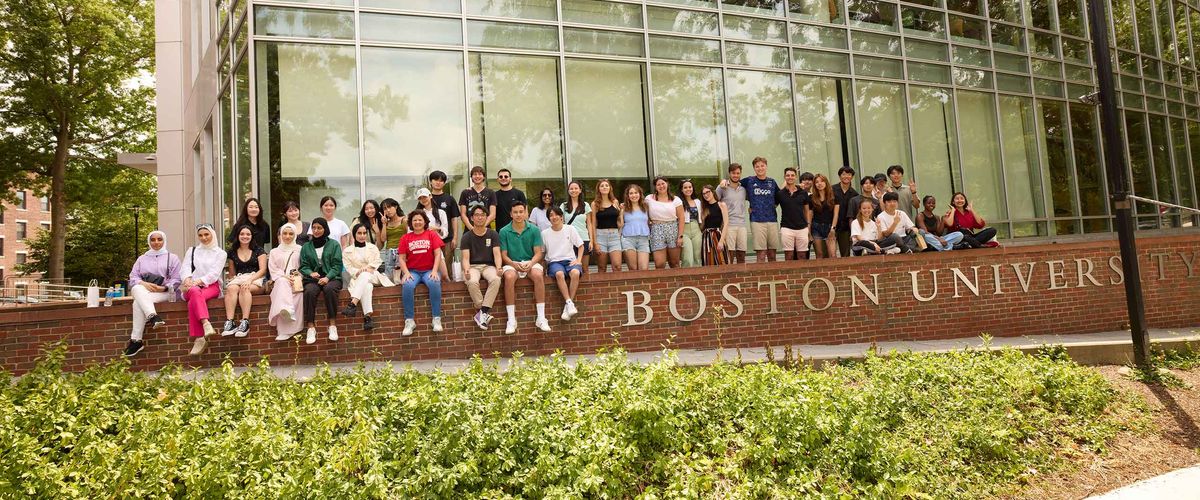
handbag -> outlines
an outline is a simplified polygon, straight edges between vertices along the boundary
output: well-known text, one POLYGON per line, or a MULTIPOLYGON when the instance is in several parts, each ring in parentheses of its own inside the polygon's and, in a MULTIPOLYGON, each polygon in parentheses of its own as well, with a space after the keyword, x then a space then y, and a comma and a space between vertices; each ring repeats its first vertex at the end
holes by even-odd
MULTIPOLYGON (((289 277, 289 279, 293 293, 298 293, 303 292, 303 283, 298 269, 287 270, 287 265, 285 265, 285 272, 289 277)), ((289 265, 291 258, 294 253, 294 251, 289 254, 287 261, 289 265)))
POLYGON ((165 282, 165 277, 156 273, 147 272, 141 274, 141 280, 145 282, 151 283, 158 286, 163 286, 165 282))

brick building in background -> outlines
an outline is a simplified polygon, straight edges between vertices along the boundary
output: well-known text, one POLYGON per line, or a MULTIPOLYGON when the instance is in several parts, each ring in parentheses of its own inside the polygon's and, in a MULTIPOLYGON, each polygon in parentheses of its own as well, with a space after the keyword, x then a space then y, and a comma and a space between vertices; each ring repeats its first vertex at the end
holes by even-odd
MULTIPOLYGON (((28 243, 35 239, 40 231, 48 231, 51 223, 51 215, 48 197, 39 197, 32 190, 17 190, 15 203, 2 202, 0 213, 0 285, 4 290, 4 295, 13 295, 15 291, 28 283, 40 279, 41 275, 36 273, 24 275, 17 271, 18 265, 24 263, 29 253, 28 243)), ((14 295, 24 295, 18 292, 14 295)))

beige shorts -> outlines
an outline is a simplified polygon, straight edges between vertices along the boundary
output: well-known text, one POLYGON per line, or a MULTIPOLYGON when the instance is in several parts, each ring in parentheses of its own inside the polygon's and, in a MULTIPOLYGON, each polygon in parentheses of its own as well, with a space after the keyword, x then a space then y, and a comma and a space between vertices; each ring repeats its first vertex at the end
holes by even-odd
MULTIPOLYGON (((517 273, 519 279, 523 279, 527 277, 528 273, 526 272, 521 272, 517 271, 515 267, 508 265, 502 266, 501 272, 502 274, 508 272, 506 271, 512 270, 517 273)), ((535 269, 540 271, 544 269, 540 263, 532 264, 531 271, 535 269)))
POLYGON ((780 249, 780 235, 778 225, 770 222, 766 223, 761 223, 751 222, 750 225, 754 240, 755 251, 780 249))
POLYGON ((805 229, 796 230, 785 228, 780 229, 782 248, 784 252, 797 251, 807 253, 808 251, 810 239, 810 229, 806 227, 805 229))
POLYGON ((738 226, 730 225, 725 235, 725 249, 731 251, 741 251, 743 252, 747 250, 747 230, 746 226, 738 226))

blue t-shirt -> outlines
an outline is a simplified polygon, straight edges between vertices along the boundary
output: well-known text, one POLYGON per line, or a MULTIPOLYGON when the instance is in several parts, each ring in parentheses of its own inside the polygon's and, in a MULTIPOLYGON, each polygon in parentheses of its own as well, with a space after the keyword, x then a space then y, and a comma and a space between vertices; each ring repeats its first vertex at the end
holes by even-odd
POLYGON ((776 222, 776 194, 779 188, 775 180, 769 177, 761 180, 754 176, 740 179, 741 184, 746 190, 746 194, 750 210, 750 222, 761 223, 776 222))

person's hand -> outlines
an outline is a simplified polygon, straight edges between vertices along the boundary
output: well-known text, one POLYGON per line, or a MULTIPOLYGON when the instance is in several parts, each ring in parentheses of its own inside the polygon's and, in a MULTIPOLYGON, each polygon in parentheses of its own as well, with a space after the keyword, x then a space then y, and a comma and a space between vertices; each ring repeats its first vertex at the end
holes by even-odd
POLYGON ((881 248, 877 243, 871 242, 874 247, 876 251, 881 251, 881 248))
POLYGON ((408 272, 404 272, 402 276, 400 282, 405 283, 413 280, 415 278, 408 272))
POLYGON ((328 277, 323 277, 318 280, 318 284, 322 286, 325 286, 329 281, 328 277))
POLYGON ((431 272, 426 278, 430 281, 436 282, 440 282, 441 278, 439 274, 435 272, 431 272))
POLYGON ((939 237, 938 240, 941 246, 943 246, 943 247, 948 245, 946 241, 943 238, 939 237))
POLYGON ((576 259, 572 259, 574 260, 570 261, 569 266, 571 266, 582 265, 580 260, 576 259))
POLYGON ((320 277, 319 273, 315 272, 311 272, 313 273, 310 273, 310 277, 315 279, 319 279, 320 277))
POLYGON ((972 202, 967 202, 966 206, 965 204, 965 209, 970 212, 973 212, 973 207, 972 202))
POLYGON ((915 180, 910 180, 909 185, 910 192, 914 194, 917 192, 917 184, 915 180))
POLYGON ((682 245, 683 240, 683 236, 681 235, 677 237, 677 245, 682 245))
POLYGON ((724 249, 724 243, 719 241, 716 246, 716 247, 718 251, 723 251, 724 249))

